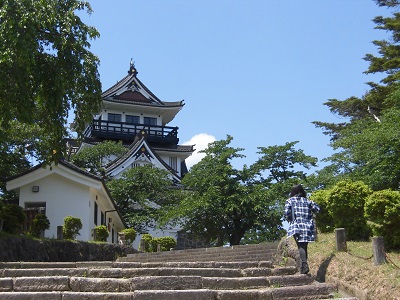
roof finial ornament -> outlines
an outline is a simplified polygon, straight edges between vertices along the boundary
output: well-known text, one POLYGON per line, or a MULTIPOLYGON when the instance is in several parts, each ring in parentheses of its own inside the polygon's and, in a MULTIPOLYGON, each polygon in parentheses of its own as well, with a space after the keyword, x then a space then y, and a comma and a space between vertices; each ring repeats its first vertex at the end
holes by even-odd
POLYGON ((129 75, 133 75, 132 74, 135 76, 136 76, 138 72, 137 71, 135 67, 135 65, 133 59, 131 58, 129 71, 128 72, 129 75))

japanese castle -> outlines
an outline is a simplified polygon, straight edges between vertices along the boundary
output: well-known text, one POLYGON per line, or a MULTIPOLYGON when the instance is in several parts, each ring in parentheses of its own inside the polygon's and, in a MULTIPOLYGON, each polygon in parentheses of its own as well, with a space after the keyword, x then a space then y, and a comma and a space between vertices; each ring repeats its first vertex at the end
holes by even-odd
MULTIPOLYGON (((179 145, 178 127, 167 126, 184 106, 184 101, 169 102, 161 100, 148 89, 137 77, 138 72, 131 61, 128 74, 113 86, 102 93, 102 109, 94 117, 91 123, 84 132, 84 140, 80 147, 94 145, 107 140, 120 141, 130 149, 124 156, 109 161, 105 169, 106 177, 119 178, 124 171, 130 168, 150 163, 159 168, 167 170, 175 183, 179 183, 187 171, 185 160, 194 152, 194 145, 179 145)), ((73 153, 79 150, 72 140, 67 145, 73 153)))

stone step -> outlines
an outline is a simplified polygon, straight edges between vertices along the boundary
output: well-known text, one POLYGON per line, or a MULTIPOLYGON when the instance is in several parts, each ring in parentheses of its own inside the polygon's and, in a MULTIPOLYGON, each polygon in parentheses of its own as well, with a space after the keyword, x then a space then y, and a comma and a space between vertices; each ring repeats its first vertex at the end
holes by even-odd
POLYGON ((158 267, 148 268, 149 267, 134 268, 64 268, 14 269, 6 269, 0 270, 0 278, 36 277, 63 276, 87 277, 96 278, 128 278, 142 276, 194 276, 217 277, 247 277, 270 276, 294 275, 298 270, 293 266, 271 268, 271 267, 259 267, 238 268, 216 267, 158 267))
POLYGON ((243 300, 266 299, 283 299, 288 300, 301 299, 305 300, 312 299, 326 299, 331 298, 334 291, 331 285, 325 284, 283 287, 275 287, 259 289, 233 290, 197 289, 173 290, 136 290, 132 292, 96 292, 92 291, 88 292, 61 291, 43 292, 38 291, 34 292, 25 292, 21 291, 9 292, 0 292, 0 300, 29 300, 33 299, 50 300, 67 300, 71 299, 76 300, 105 299, 114 300, 112 299, 133 300, 152 300, 156 299, 171 300, 227 300, 239 299, 243 300))
POLYGON ((150 253, 142 253, 128 254, 127 257, 119 258, 119 261, 179 261, 202 261, 219 260, 223 259, 225 261, 252 260, 256 261, 259 260, 271 260, 276 254, 277 244, 261 244, 259 245, 243 245, 228 247, 221 247, 197 249, 178 250, 150 253))
POLYGON ((310 285, 314 280, 313 277, 305 275, 294 275, 289 281, 287 276, 253 277, 240 277, 236 278, 195 276, 145 276, 129 278, 96 278, 78 277, 60 276, 32 277, 0 278, 0 292, 8 292, 13 291, 17 292, 60 291, 87 292, 131 292, 139 290, 178 290, 211 289, 216 290, 241 289, 258 289, 272 287, 280 287, 310 285))
MULTIPOLYGON (((80 268, 84 269, 105 268, 133 268, 176 267, 189 267, 196 268, 194 267, 235 268, 268 267, 273 268, 274 266, 271 261, 244 261, 236 262, 214 261, 209 261, 189 262, 185 261, 181 262, 177 261, 171 262, 135 262, 91 261, 85 262, 74 262, 76 263, 69 262, 65 263, 53 262, 8 262, 0 263, 0 269, 51 269, 52 268, 57 269, 68 268, 66 269, 80 268)), ((0 271, 0 277, 1 275, 1 270, 0 271)))

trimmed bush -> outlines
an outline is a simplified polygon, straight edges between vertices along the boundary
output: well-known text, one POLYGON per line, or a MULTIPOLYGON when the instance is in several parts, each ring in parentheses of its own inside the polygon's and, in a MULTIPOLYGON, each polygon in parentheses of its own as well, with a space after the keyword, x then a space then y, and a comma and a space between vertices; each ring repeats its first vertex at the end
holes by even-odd
POLYGON ((318 229, 321 233, 333 232, 335 228, 335 225, 334 220, 329 212, 328 207, 329 194, 329 190, 320 190, 313 192, 313 193, 310 198, 311 200, 315 202, 319 205, 321 209, 319 213, 317 214, 315 219, 316 221, 316 225, 318 229))
POLYGON ((79 233, 79 232, 82 228, 82 222, 79 218, 71 216, 68 216, 64 218, 63 235, 64 239, 69 239, 74 240, 79 233))
POLYGON ((400 192, 389 190, 376 191, 367 198, 365 204, 365 216, 368 220, 368 224, 371 228, 374 235, 377 236, 382 236, 384 239, 385 247, 388 249, 400 249, 400 232, 399 228, 400 220, 400 192))
POLYGON ((104 242, 106 242, 109 235, 109 233, 107 227, 104 225, 99 225, 94 228, 95 232, 95 241, 104 242))
POLYGON ((150 234, 143 234, 142 236, 142 240, 144 240, 145 246, 145 252, 153 252, 152 242, 153 238, 150 234))
POLYGON ((156 252, 157 250, 157 245, 160 244, 161 246, 161 251, 169 251, 172 247, 172 249, 176 247, 177 242, 176 241, 173 237, 169 236, 163 236, 165 237, 153 238, 152 243, 153 252, 156 252))
POLYGON ((29 230, 29 234, 33 236, 33 237, 40 238, 42 233, 43 232, 48 229, 50 228, 50 222, 46 215, 40 213, 36 215, 32 222, 32 224, 29 230))
POLYGON ((132 244, 136 238, 137 234, 136 230, 133 228, 127 228, 121 231, 125 234, 126 245, 127 244, 132 244))
POLYGON ((368 227, 366 219, 364 215, 364 205, 367 197, 372 194, 372 190, 367 185, 360 181, 353 182, 346 180, 337 183, 333 188, 329 190, 329 195, 327 203, 327 207, 331 216, 332 216, 336 228, 345 228, 346 232, 346 236, 348 240, 367 240, 371 235, 371 229, 368 227))

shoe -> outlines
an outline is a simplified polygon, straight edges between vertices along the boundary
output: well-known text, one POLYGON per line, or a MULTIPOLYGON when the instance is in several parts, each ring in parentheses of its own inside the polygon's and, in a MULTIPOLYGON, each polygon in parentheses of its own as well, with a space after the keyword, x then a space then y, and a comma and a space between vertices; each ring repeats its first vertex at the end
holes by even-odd
POLYGON ((300 273, 303 274, 308 274, 310 270, 309 269, 308 263, 307 262, 303 262, 305 263, 302 263, 302 265, 300 269, 300 273))

